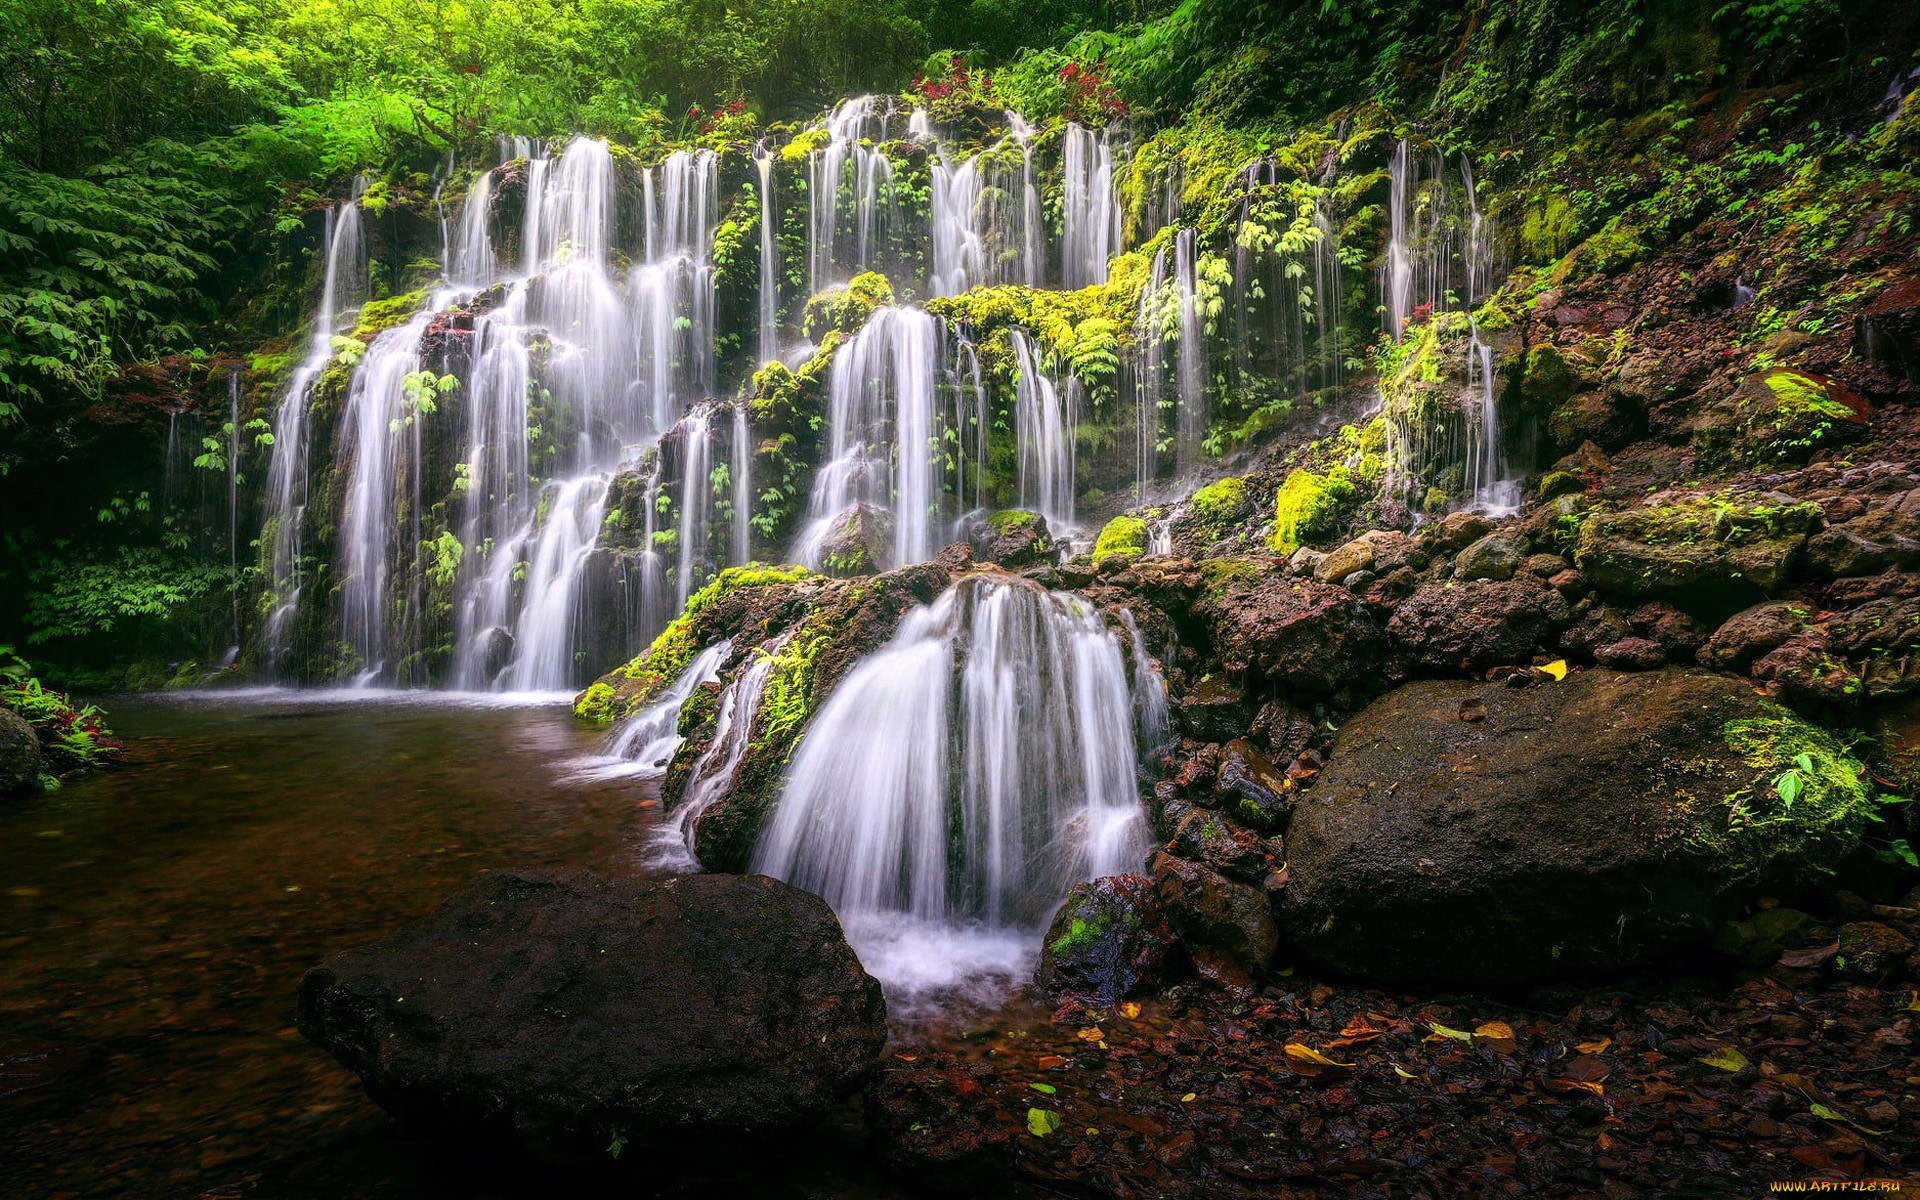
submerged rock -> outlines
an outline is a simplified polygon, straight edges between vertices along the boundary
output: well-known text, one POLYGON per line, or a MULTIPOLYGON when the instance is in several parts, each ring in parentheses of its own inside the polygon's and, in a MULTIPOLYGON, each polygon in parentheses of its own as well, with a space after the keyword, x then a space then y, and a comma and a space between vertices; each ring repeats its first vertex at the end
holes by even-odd
POLYGON ((1126 997, 1151 991, 1162 985, 1178 961, 1178 949, 1151 882, 1137 873, 1104 877, 1076 885, 1054 917, 1046 935, 1034 981, 1049 996, 1071 996, 1091 1005, 1109 1006, 1126 997))
POLYGON ((1792 889, 1838 863, 1858 842, 1873 802, 1859 779, 1859 765, 1832 737, 1763 702, 1742 682, 1696 670, 1666 669, 1637 675, 1593 670, 1529 688, 1454 682, 1417 682, 1390 694, 1348 721, 1320 778, 1296 808, 1288 840, 1290 874, 1282 911, 1290 939, 1314 962, 1339 971, 1430 986, 1508 986, 1626 968, 1661 953, 1704 944, 1764 888, 1792 889), (1792 804, 1784 803, 1774 782, 1789 769, 1802 777, 1792 804))
POLYGON ((885 1007, 878 984, 862 970, 830 909, 815 896, 766 877, 696 875, 655 882, 612 880, 580 871, 485 874, 430 915, 379 941, 341 954, 306 974, 298 990, 297 1023, 302 1032, 362 1077, 370 1096, 404 1123, 466 1140, 504 1144, 541 1159, 573 1163, 672 1150, 694 1135, 740 1136, 813 1122, 867 1081, 885 1042, 885 1007))
POLYGON ((0 708, 0 796, 34 789, 43 770, 43 759, 37 735, 30 723, 9 709, 0 708))

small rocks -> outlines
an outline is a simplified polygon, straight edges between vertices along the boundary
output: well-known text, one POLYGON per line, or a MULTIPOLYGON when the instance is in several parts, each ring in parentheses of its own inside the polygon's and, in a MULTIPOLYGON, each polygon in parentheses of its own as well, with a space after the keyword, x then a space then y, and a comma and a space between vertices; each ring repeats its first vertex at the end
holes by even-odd
POLYGON ((1915 949, 1912 940, 1886 925, 1876 922, 1853 922, 1842 926, 1839 935, 1839 949, 1834 961, 1835 971, 1844 978, 1874 983, 1900 972, 1906 958, 1915 949))
POLYGON ((1255 986, 1265 975, 1278 946, 1278 930, 1265 891, 1234 882, 1203 866, 1165 853, 1156 854, 1151 865, 1155 889, 1168 918, 1200 975, 1209 981, 1237 991, 1255 986))
POLYGON ((1241 738, 1230 741, 1224 746, 1217 784, 1222 807, 1249 825, 1265 832, 1281 832, 1292 809, 1291 796, 1287 789, 1283 773, 1248 740, 1241 738))
POLYGON ((1365 540, 1356 539, 1341 546, 1327 554, 1314 565, 1312 572, 1313 578, 1324 583, 1337 583, 1358 572, 1367 570, 1373 566, 1375 559, 1373 546, 1365 540))

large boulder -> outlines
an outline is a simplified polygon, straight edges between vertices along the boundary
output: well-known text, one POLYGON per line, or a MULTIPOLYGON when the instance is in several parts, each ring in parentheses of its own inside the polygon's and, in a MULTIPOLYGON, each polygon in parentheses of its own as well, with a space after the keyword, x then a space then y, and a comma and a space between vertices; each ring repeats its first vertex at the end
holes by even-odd
POLYGON ((42 754, 36 733, 31 724, 10 709, 0 708, 0 796, 25 791, 35 788, 44 767, 42 754))
POLYGON ((1256 675, 1283 680, 1291 691, 1325 694, 1337 693, 1377 674, 1383 641, 1381 630, 1364 603, 1344 588, 1314 580, 1288 577, 1281 569, 1254 566, 1242 560, 1217 560, 1214 578, 1195 612, 1210 626, 1221 666, 1234 675, 1256 675))
POLYGON ((1525 664, 1572 619, 1564 596, 1540 580, 1531 576, 1504 580, 1481 579, 1424 583, 1394 609, 1387 630, 1396 648, 1418 667, 1433 671, 1477 673, 1494 665, 1525 664))
POLYGON ((968 529, 969 540, 979 560, 1012 568, 1018 568, 1053 562, 1059 557, 1059 548, 1051 536, 1046 518, 1041 513, 1020 509, 996 511, 971 523, 968 529))
POLYGON ((302 1032, 362 1077, 370 1097, 405 1123, 461 1139, 514 1147, 537 1158, 565 1162, 602 1161, 623 1151, 658 1154, 703 1137, 731 1138, 813 1122, 865 1083, 877 1064, 887 1031, 880 986, 862 970, 829 907, 815 896, 766 877, 699 875, 649 882, 607 879, 582 872, 487 873, 434 912, 377 942, 336 956, 308 973, 300 984, 296 1020, 302 1032))
POLYGON ((1874 802, 1860 780, 1860 765, 1830 736, 1761 700, 1742 682, 1691 668, 1629 674, 1595 670, 1533 687, 1435 681, 1408 684, 1345 723, 1326 768, 1296 808, 1290 829, 1283 925, 1305 957, 1334 970, 1425 986, 1499 987, 1617 970, 1660 954, 1706 943, 1749 900, 1769 889, 1790 889, 1832 868, 1857 844, 1874 802), (1787 771, 1798 777, 1790 800, 1778 788, 1787 771))
POLYGON ((1161 852, 1151 862, 1154 887, 1167 917, 1199 974, 1205 979, 1233 990, 1245 990, 1258 984, 1265 976, 1278 945, 1278 932, 1267 893, 1262 889, 1232 881, 1205 866, 1161 852))
POLYGON ((1047 931, 1035 983, 1048 996, 1068 995, 1099 1006, 1110 1006, 1123 998, 1159 988, 1179 962, 1179 950, 1150 881, 1141 875, 1129 874, 1104 877, 1074 886, 1047 931))
POLYGON ((1589 515, 1578 530, 1575 561, 1604 593, 1632 599, 1667 599, 1689 610, 1717 610, 1722 617, 1786 586, 1810 534, 1820 524, 1820 511, 1813 505, 1767 495, 1739 499, 1694 494, 1664 503, 1589 515))

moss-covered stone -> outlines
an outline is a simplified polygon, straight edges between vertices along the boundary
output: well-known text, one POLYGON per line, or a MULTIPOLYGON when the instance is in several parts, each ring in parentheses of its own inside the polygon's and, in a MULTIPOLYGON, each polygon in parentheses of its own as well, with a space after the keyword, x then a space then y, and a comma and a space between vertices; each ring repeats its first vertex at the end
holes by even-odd
POLYGON ((1826 378, 1786 369, 1776 369, 1748 378, 1734 393, 1703 416, 1695 435, 1695 451, 1706 463, 1754 466, 1805 461, 1817 448, 1844 439, 1864 426, 1864 404, 1826 378), (1842 394, 1854 400, 1854 405, 1841 400, 1842 394))
POLYGON ((1805 722, 1778 705, 1766 704, 1762 715, 1728 722, 1721 731, 1725 741, 1755 773, 1749 785, 1725 796, 1725 811, 1712 813, 1700 826, 1698 842, 1746 879, 1786 884, 1813 882, 1834 868, 1860 841, 1875 806, 1865 767, 1829 732, 1805 722))
POLYGON ((1249 498, 1249 489, 1244 479, 1230 476, 1219 480, 1196 491, 1189 500, 1189 510, 1195 520, 1210 536, 1217 537, 1246 512, 1249 498))
POLYGON ((1779 504, 1703 493, 1667 504, 1591 513, 1581 523, 1574 550, 1576 562, 1602 590, 1631 598, 1690 598, 1727 605, 1730 612, 1752 602, 1755 591, 1770 593, 1786 585, 1801 547, 1820 516, 1817 507, 1803 503, 1779 504))
POLYGON ((1336 532, 1345 508, 1356 497, 1358 490, 1347 467, 1337 464, 1320 473, 1301 468, 1290 473, 1276 494, 1274 524, 1269 542, 1277 553, 1290 554, 1307 542, 1330 536, 1336 532))
POLYGON ((831 331, 849 336, 858 331, 878 309, 894 304, 894 291, 886 277, 875 272, 867 272, 856 276, 844 287, 831 288, 810 298, 805 305, 802 324, 804 334, 810 341, 821 342, 831 331))
POLYGON ((1103 527, 1096 540, 1093 557, 1096 563, 1113 556, 1131 559, 1143 555, 1147 547, 1147 528, 1144 519, 1131 516, 1121 516, 1112 519, 1103 527))

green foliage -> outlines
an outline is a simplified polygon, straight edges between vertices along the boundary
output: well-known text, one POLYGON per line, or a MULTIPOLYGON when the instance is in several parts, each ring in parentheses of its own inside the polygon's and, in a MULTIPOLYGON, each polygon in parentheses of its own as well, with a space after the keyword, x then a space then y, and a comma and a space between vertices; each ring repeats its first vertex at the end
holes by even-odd
POLYGON ((1120 516, 1111 520, 1103 527, 1096 540, 1093 556, 1096 563, 1112 556, 1134 558, 1144 554, 1147 546, 1147 529, 1144 519, 1131 516, 1120 516))
POLYGON ((1292 471, 1276 494, 1271 544, 1276 552, 1289 555, 1307 542, 1329 536, 1335 532, 1345 506, 1357 496, 1358 490, 1347 468, 1337 464, 1321 474, 1303 468, 1292 471))
POLYGON ((174 554, 155 548, 127 548, 112 556, 52 560, 30 571, 24 623, 29 644, 41 644, 58 639, 82 638, 114 631, 117 627, 141 619, 168 620, 230 585, 227 566, 174 554))
POLYGON ((1753 784, 1725 798, 1724 817, 1710 816, 1702 841, 1709 850, 1757 874, 1768 861, 1784 864, 1788 871, 1804 879, 1831 869, 1858 844, 1870 822, 1879 820, 1864 766, 1832 735, 1773 705, 1764 716, 1729 722, 1721 732, 1726 744, 1755 771, 1753 784))
POLYGON ((0 646, 0 706, 15 712, 33 727, 55 776, 99 770, 121 757, 122 745, 107 726, 104 713, 92 704, 76 707, 66 694, 47 689, 32 673, 28 664, 17 656, 9 646, 0 646))

